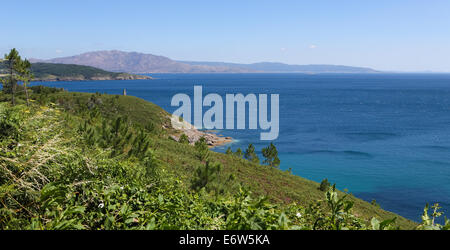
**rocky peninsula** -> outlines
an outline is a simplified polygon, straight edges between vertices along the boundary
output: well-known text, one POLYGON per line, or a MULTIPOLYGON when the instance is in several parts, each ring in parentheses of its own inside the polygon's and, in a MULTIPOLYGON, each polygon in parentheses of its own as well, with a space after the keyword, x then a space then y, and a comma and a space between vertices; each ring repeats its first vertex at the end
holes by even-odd
POLYGON ((201 138, 204 137, 206 140, 207 145, 211 148, 229 143, 234 140, 230 137, 225 137, 218 135, 212 130, 202 131, 198 129, 193 125, 183 120, 176 116, 171 116, 168 118, 172 120, 172 125, 176 124, 179 129, 176 129, 176 133, 170 136, 170 138, 176 141, 180 140, 181 135, 185 134, 188 138, 189 144, 193 145, 197 141, 201 138))

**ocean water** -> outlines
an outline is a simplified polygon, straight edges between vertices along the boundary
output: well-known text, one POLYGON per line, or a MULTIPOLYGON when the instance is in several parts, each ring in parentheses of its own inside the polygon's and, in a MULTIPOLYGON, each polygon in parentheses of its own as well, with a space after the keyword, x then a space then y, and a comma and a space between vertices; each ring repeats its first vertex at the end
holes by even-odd
MULTIPOLYGON (((384 209, 395 212, 412 220, 419 221, 425 204, 439 202, 446 214, 450 216, 450 74, 330 74, 318 75, 296 74, 152 74, 157 80, 113 81, 59 82, 39 83, 44 85, 64 88, 71 91, 121 94, 125 87, 128 94, 153 102, 172 113, 177 107, 170 107, 171 97, 178 93, 185 93, 193 97, 193 85, 203 85, 203 94, 216 93, 222 95, 225 102, 225 94, 236 94, 263 93, 280 95, 280 135, 274 142, 278 149, 282 169, 292 169, 294 174, 319 182, 326 177, 340 189, 346 189, 354 195, 367 201, 376 200, 384 209)), ((243 149, 252 142, 259 151, 271 142, 259 140, 260 130, 241 130, 222 130, 217 133, 235 138, 234 143, 214 149, 223 153, 229 145, 234 150, 239 147, 243 149)))

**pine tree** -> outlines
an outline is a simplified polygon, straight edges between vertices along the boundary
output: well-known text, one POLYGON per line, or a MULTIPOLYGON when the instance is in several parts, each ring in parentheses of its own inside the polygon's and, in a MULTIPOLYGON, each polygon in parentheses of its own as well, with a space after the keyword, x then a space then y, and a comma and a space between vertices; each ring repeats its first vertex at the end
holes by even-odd
POLYGON ((29 106, 30 105, 29 100, 29 96, 28 92, 27 85, 33 78, 33 74, 31 72, 31 63, 26 59, 22 61, 21 60, 18 66, 18 71, 19 77, 17 78, 23 82, 23 85, 26 96, 27 106, 29 106))
POLYGON ((145 156, 142 161, 143 161, 145 167, 145 171, 144 175, 145 181, 153 180, 158 181, 160 180, 160 171, 159 166, 160 166, 159 162, 156 158, 153 151, 149 148, 146 152, 145 156))
POLYGON ((21 59, 18 52, 14 47, 13 49, 11 49, 10 53, 5 55, 4 59, 6 60, 6 63, 9 76, 7 81, 4 81, 4 86, 3 86, 5 94, 6 93, 11 93, 12 99, 12 105, 15 105, 15 97, 17 85, 18 77, 18 72, 20 71, 21 63, 21 59))
POLYGON ((234 154, 236 157, 241 158, 243 157, 243 153, 241 149, 239 147, 234 154))
POLYGON ((255 146, 254 148, 253 144, 249 144, 249 145, 245 152, 244 157, 248 160, 254 163, 258 163, 259 165, 259 159, 255 152, 255 146))
POLYGON ((227 156, 228 155, 232 155, 233 153, 231 149, 231 147, 228 147, 226 151, 227 156))
POLYGON ((196 171, 196 174, 191 184, 191 187, 195 190, 199 190, 205 187, 210 183, 214 181, 217 177, 222 168, 222 166, 218 163, 214 163, 210 161, 207 161, 205 165, 198 167, 196 171))
POLYGON ((319 190, 324 191, 324 192, 328 190, 331 184, 329 183, 327 178, 326 178, 322 180, 320 184, 319 190))
POLYGON ((129 131, 128 120, 126 117, 119 117, 109 126, 104 120, 102 126, 100 129, 101 139, 99 143, 101 147, 106 148, 112 147, 112 152, 112 156, 118 155, 124 152, 125 148, 130 144, 133 134, 129 131))
POLYGON ((182 134, 179 139, 178 142, 184 144, 189 144, 189 139, 187 135, 186 134, 182 134))
POLYGON ((280 160, 278 157, 278 153, 276 148, 274 144, 272 142, 267 148, 263 148, 262 151, 262 153, 265 158, 266 159, 262 162, 266 164, 267 164, 272 167, 278 167, 280 164, 280 160))
POLYGON ((81 132, 84 139, 88 145, 92 146, 97 143, 98 139, 98 134, 96 129, 88 123, 88 121, 83 122, 85 123, 80 124, 79 131, 81 132))
POLYGON ((154 123, 152 122, 148 122, 150 123, 146 124, 145 129, 150 133, 154 133, 156 131, 156 127, 154 123))
POLYGON ((195 142, 195 150, 196 148, 198 158, 202 161, 206 160, 209 154, 209 150, 208 146, 204 137, 201 137, 200 139, 195 142))
POLYGON ((142 130, 140 130, 140 131, 133 141, 132 146, 128 153, 129 157, 133 155, 142 160, 145 156, 146 157, 148 150, 149 152, 150 144, 150 139, 146 133, 142 130))

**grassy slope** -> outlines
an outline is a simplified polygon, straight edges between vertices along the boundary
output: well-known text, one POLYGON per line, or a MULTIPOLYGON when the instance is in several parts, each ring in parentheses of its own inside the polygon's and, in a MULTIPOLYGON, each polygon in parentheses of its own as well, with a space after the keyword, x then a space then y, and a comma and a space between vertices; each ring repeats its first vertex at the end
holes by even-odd
MULTIPOLYGON (((106 116, 112 118, 121 115, 126 114, 134 124, 144 127, 151 123, 161 130, 160 136, 154 138, 152 147, 159 159, 165 162, 171 171, 187 183, 191 179, 196 168, 201 163, 195 156, 195 151, 192 146, 186 145, 167 139, 168 130, 161 128, 169 125, 168 113, 156 105, 141 99, 129 96, 100 95, 101 100, 100 111, 106 116), (115 98, 115 105, 108 105, 115 98)), ((273 201, 284 203, 295 202, 305 205, 317 200, 323 199, 324 192, 318 190, 319 184, 315 182, 275 169, 265 166, 256 165, 245 160, 223 154, 212 152, 212 157, 224 164, 225 177, 233 173, 244 186, 250 187, 253 193, 267 196, 273 201)), ((416 223, 390 212, 385 211, 364 201, 350 195, 349 198, 355 202, 354 213, 362 218, 369 219, 374 216, 383 219, 398 217, 397 224, 405 229, 413 228, 416 223)), ((86 103, 93 94, 83 93, 73 93, 62 92, 53 94, 55 102, 59 103, 67 110, 77 110, 78 103, 86 103)))

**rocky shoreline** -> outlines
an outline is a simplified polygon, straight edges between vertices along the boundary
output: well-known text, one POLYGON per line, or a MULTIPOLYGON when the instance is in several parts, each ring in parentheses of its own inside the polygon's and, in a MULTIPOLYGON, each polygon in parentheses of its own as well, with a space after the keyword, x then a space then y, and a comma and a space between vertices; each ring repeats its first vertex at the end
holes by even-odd
POLYGON ((184 121, 181 121, 177 118, 170 117, 170 119, 175 119, 177 123, 179 123, 182 125, 180 129, 177 129, 178 133, 174 135, 170 135, 170 138, 178 142, 182 134, 185 134, 188 138, 189 144, 194 145, 196 141, 203 137, 206 139, 207 145, 211 148, 223 145, 231 142, 234 140, 230 137, 226 137, 218 135, 214 132, 210 130, 208 131, 201 131, 196 128, 192 125, 184 121))
POLYGON ((138 75, 132 74, 122 73, 115 76, 108 76, 110 75, 100 76, 86 77, 82 75, 68 76, 62 76, 48 75, 44 77, 38 77, 31 80, 37 82, 42 81, 75 81, 86 81, 93 80, 91 81, 113 80, 133 80, 154 79, 153 77, 142 75, 138 75))

